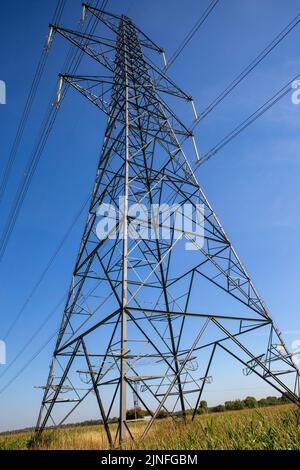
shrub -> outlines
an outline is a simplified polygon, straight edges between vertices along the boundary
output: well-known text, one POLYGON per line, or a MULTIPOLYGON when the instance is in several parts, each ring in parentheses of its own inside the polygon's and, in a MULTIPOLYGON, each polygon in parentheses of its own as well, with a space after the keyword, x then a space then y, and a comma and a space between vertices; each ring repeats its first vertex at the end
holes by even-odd
POLYGON ((253 397, 249 396, 245 398, 244 403, 245 407, 248 408, 253 408, 257 407, 257 399, 256 401, 255 397, 253 397))
POLYGON ((211 411, 214 412, 222 412, 226 411, 226 409, 224 405, 218 405, 214 407, 213 407, 211 411))
POLYGON ((128 420, 141 419, 146 415, 146 412, 139 407, 128 410, 127 409, 126 416, 126 417, 128 420))
POLYGON ((208 405, 206 401, 202 400, 201 402, 200 400, 200 404, 198 410, 198 414, 204 414, 208 412, 208 405))
POLYGON ((160 410, 158 414, 157 415, 157 419, 163 419, 168 417, 169 416, 168 412, 164 410, 160 410))
POLYGON ((229 401, 225 402, 225 406, 226 410, 241 410, 245 408, 245 404, 244 401, 239 400, 235 400, 233 401, 229 401))

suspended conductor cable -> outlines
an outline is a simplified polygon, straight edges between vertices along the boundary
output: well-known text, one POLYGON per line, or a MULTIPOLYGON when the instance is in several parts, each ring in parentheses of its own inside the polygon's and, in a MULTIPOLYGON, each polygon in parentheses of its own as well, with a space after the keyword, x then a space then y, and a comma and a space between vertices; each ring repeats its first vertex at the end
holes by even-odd
POLYGON ((219 0, 213 0, 206 10, 205 11, 200 17, 194 26, 183 41, 181 43, 173 54, 169 60, 167 66, 166 64, 165 70, 169 69, 171 66, 186 47, 200 28, 212 12, 219 2, 219 0))
POLYGON ((17 380, 20 376, 31 364, 41 353, 53 339, 54 339, 58 332, 58 330, 47 339, 47 340, 34 354, 18 371, 9 381, 9 382, 4 385, 0 390, 0 395, 17 380))
MULTIPOLYGON (((4 337, 5 341, 17 323, 31 300, 34 295, 51 267, 62 248, 69 235, 73 229, 77 222, 80 216, 84 210, 90 198, 89 198, 80 209, 79 213, 78 213, 68 229, 67 230, 62 239, 59 243, 54 253, 50 259, 30 293, 14 320, 7 331, 6 335, 4 337)), ((66 62, 66 64, 70 62, 73 50, 73 48, 70 48, 68 56, 66 62)), ((73 63, 75 58, 74 56, 72 61, 73 63)), ((78 57, 76 63, 78 65, 78 57)), ((106 1, 102 3, 107 3, 106 1)))
POLYGON ((43 270, 37 282, 36 282, 29 295, 23 304, 21 308, 5 334, 3 339, 6 340, 19 320, 29 303, 38 289, 49 270, 53 264, 56 258, 60 252, 64 244, 68 238, 70 234, 76 225, 79 219, 87 205, 90 199, 90 196, 82 206, 72 222, 65 233, 47 264, 43 270))
MULTIPOLYGON (((53 317, 57 310, 62 304, 67 297, 67 293, 65 293, 65 294, 50 313, 48 315, 44 320, 42 323, 25 344, 14 358, 8 365, 0 375, 1 379, 10 369, 16 362, 24 353, 28 347, 36 338, 51 318, 53 317)), ((59 330, 55 331, 58 332, 59 330)))
MULTIPOLYGON (((47 264, 23 305, 17 315, 13 322, 10 326, 4 338, 5 340, 9 336, 14 328, 39 287, 47 273, 53 264, 55 260, 62 248, 69 235, 73 229, 77 222, 80 216, 83 212, 90 199, 90 196, 83 205, 73 221, 67 230, 62 239, 59 243, 54 253, 47 264)), ((65 66, 69 69, 76 70, 80 62, 81 57, 77 57, 72 53, 74 52, 73 47, 71 47, 68 54, 67 58, 65 62, 65 66), (73 65, 74 61, 76 63, 73 65)), ((102 2, 102 9, 107 4, 107 0, 102 2)), ((90 20, 86 30, 90 27, 91 19, 90 20)), ((96 24, 93 25, 93 31, 95 28, 96 24)), ((97 23, 96 19, 94 23, 97 23)), ((99 1, 97 1, 98 6, 99 1)), ((76 48, 76 53, 78 50, 76 48)), ((28 342, 26 346, 27 348, 28 342)))
POLYGON ((207 152, 203 156, 200 160, 198 164, 196 164, 197 167, 201 165, 207 161, 220 151, 224 147, 236 137, 270 109, 277 103, 287 95, 291 90, 291 86, 295 80, 299 80, 300 74, 298 74, 290 81, 277 92, 261 106, 246 119, 236 127, 228 134, 217 144, 207 152))
POLYGON ((235 89, 258 65, 282 42, 288 35, 291 32, 299 25, 300 21, 300 14, 298 14, 271 42, 267 47, 263 49, 253 61, 251 61, 247 67, 220 93, 203 112, 199 114, 198 122, 203 119, 235 89))
MULTIPOLYGON (((20 211, 34 175, 38 164, 41 157, 54 124, 59 110, 51 105, 50 111, 48 111, 42 124, 39 136, 26 168, 24 176, 20 184, 2 235, 0 241, 0 263, 2 259, 14 228, 20 211)), ((68 69, 68 74, 75 74, 77 69, 79 66, 84 53, 81 50, 78 57, 76 57, 76 52, 72 59, 68 69)), ((92 30, 96 29, 97 23, 96 18, 92 30)), ((67 92, 68 88, 65 88, 62 99, 64 98, 67 92)), ((107 0, 103 0, 102 6, 107 4, 107 0)), ((53 104, 53 98, 50 103, 53 104)))
MULTIPOLYGON (((0 188, 0 202, 1 202, 7 186, 11 173, 22 139, 33 105, 45 68, 48 56, 47 50, 43 48, 38 64, 24 108, 21 117, 17 131, 6 166, 1 177, 0 188)), ((66 4, 66 0, 58 0, 54 15, 53 14, 53 23, 59 22, 66 4)))

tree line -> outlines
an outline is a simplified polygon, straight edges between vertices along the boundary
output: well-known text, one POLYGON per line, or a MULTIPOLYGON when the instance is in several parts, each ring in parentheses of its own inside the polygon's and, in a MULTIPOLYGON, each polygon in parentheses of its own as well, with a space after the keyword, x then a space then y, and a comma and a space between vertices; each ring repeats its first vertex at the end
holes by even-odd
MULTIPOLYGON (((223 404, 218 405, 213 407, 208 407, 207 401, 202 400, 199 405, 197 412, 199 414, 222 412, 237 410, 249 409, 265 407, 278 405, 290 403, 290 400, 284 395, 280 396, 282 397, 270 396, 258 400, 252 396, 247 396, 244 400, 239 399, 227 401, 223 404)), ((144 419, 149 413, 138 406, 137 408, 133 408, 127 411, 127 420, 144 419)), ((166 410, 162 410, 157 414, 157 419, 162 419, 168 417, 169 415, 166 410)), ((173 415, 179 416, 183 413, 181 411, 173 413, 173 415)), ((193 413, 193 410, 186 410, 186 414, 189 415, 193 413)))

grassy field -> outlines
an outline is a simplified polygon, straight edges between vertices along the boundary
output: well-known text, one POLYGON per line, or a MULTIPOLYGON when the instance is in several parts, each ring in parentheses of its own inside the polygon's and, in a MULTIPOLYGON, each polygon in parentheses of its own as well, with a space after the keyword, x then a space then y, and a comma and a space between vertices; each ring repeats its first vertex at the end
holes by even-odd
MULTIPOLYGON (((282 405, 256 409, 209 414, 198 416, 194 422, 188 421, 186 426, 179 420, 175 422, 169 418, 160 420, 156 422, 143 444, 134 445, 128 440, 127 449, 168 450, 195 450, 199 449, 208 450, 216 449, 227 450, 235 450, 242 449, 249 450, 288 449, 293 450, 300 449, 300 430, 299 411, 295 405, 282 405)), ((40 444, 40 449, 52 450, 56 449, 67 450, 91 450, 108 449, 102 428, 98 426, 80 426, 67 428, 57 431, 46 431, 40 444)), ((0 450, 26 450, 31 437, 30 432, 0 435, 0 450)), ((140 435, 143 423, 135 422, 131 428, 136 436, 140 435)))

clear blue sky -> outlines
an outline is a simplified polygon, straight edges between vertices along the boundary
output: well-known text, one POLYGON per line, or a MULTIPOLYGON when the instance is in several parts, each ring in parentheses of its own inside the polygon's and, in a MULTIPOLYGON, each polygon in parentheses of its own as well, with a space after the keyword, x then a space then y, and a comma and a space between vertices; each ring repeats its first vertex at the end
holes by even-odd
MULTIPOLYGON (((225 148, 198 171, 198 178, 220 219, 286 338, 288 345, 300 337, 299 308, 300 255, 298 245, 300 234, 299 206, 300 202, 299 180, 300 174, 300 107, 292 104, 290 95, 283 100, 225 148)), ((0 268, 0 302, 1 308, 0 339, 21 307, 63 235, 89 193, 92 186, 105 123, 104 117, 75 94, 70 93, 61 111, 41 160, 0 268)), ((299 1, 293 0, 221 0, 220 4, 170 70, 170 76, 194 97, 199 111, 207 106, 216 96, 289 22, 299 11, 299 1)), ((0 106, 1 140, 1 170, 6 163, 41 50, 43 46, 56 1, 18 0, 2 4, 0 23, 0 79, 7 83, 7 106, 0 106)), ((299 25, 288 37, 197 129, 196 136, 201 153, 209 149, 283 85, 300 71, 299 43, 300 31, 299 25)), ((171 55, 210 1, 176 0, 115 0, 109 2, 108 10, 118 13, 126 12, 148 34, 171 55)), ((83 216, 66 243, 61 253, 7 341, 7 364, 11 361, 57 303, 68 287, 84 221, 83 216)), ((0 431, 35 424, 41 396, 34 386, 44 384, 53 347, 52 341, 38 357, 0 397, 0 431)), ((48 61, 46 71, 4 201, 1 206, 0 230, 4 225, 16 190, 32 148, 68 49, 61 40, 55 40, 48 61)), ((246 389, 249 382, 241 382, 238 375, 229 378, 224 375, 219 380, 224 391, 212 392, 208 399, 211 405, 230 398, 243 397, 248 391, 257 396, 263 396, 270 391, 258 383, 251 384, 253 390, 246 389)), ((59 325, 62 309, 58 310, 30 347, 2 379, 0 388, 8 382, 59 325)), ((79 21, 81 0, 69 0, 61 24, 74 28, 79 21)), ((98 417, 91 407, 82 412, 81 418, 98 417)), ((210 388, 217 390, 218 380, 210 388)), ((1 375, 7 366, 0 366, 1 375)))

